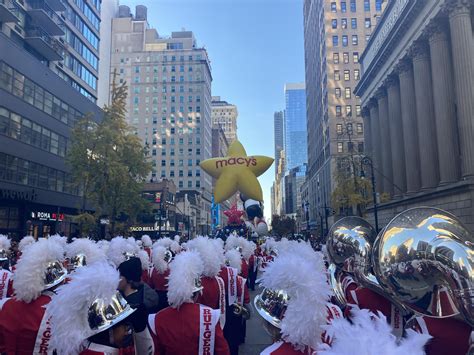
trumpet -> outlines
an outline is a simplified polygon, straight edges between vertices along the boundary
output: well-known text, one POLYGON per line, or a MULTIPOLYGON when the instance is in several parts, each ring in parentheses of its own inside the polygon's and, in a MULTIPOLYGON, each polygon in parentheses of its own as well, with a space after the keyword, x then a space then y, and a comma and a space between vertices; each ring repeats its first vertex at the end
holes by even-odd
POLYGON ((231 305, 233 312, 234 315, 241 317, 246 320, 250 319, 250 317, 251 315, 249 310, 244 306, 237 303, 235 303, 231 305))

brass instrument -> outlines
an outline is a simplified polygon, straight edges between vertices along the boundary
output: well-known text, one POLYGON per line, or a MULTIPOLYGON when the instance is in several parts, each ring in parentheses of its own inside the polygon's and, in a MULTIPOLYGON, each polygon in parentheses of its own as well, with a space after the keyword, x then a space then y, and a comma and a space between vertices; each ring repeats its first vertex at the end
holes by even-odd
POLYGON ((248 309, 242 305, 238 303, 235 303, 231 305, 233 312, 234 315, 239 316, 246 320, 250 319, 251 314, 250 313, 248 309))
POLYGON ((346 307, 347 301, 340 279, 341 273, 341 269, 333 263, 331 263, 328 268, 328 275, 329 283, 334 292, 336 303, 341 307, 346 307))
POLYGON ((448 212, 433 207, 419 207, 404 211, 392 219, 380 236, 374 248, 373 256, 375 273, 382 286, 392 295, 397 298, 408 308, 419 314, 438 318, 449 317, 461 313, 470 325, 474 325, 474 238, 457 218, 448 212))
POLYGON ((254 298, 254 304, 255 308, 262 318, 263 318, 272 325, 278 328, 282 327, 280 324, 283 318, 289 301, 289 297, 285 291, 281 290, 273 290, 265 288, 261 293, 254 298))

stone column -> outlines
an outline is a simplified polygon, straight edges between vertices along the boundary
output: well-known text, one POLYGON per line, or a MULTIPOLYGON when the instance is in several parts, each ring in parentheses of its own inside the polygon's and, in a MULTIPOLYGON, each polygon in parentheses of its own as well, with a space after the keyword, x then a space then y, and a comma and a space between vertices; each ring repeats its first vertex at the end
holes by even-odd
POLYGON ((373 148, 371 132, 371 123, 370 112, 368 108, 364 107, 361 112, 363 119, 364 144, 364 149, 365 155, 372 157, 373 155, 373 148))
POLYGON ((390 75, 386 82, 388 98, 388 106, 390 133, 390 141, 392 156, 393 175, 394 191, 394 197, 401 197, 404 192, 406 192, 406 178, 405 157, 405 153, 403 145, 404 140, 403 136, 403 132, 401 112, 401 107, 400 88, 397 76, 390 75))
POLYGON ((460 172, 460 165, 458 141, 457 124, 455 109, 455 100, 452 64, 448 39, 448 30, 444 23, 437 21, 429 25, 428 31, 430 50, 435 118, 437 137, 437 145, 439 161, 440 184, 458 181, 460 172))
POLYGON ((474 78, 474 45, 473 32, 470 14, 470 9, 472 2, 468 0, 451 0, 448 7, 449 13, 449 21, 451 33, 451 41, 456 95, 457 113, 459 133, 462 177, 470 177, 474 175, 474 88, 473 82, 474 78))
POLYGON ((383 174, 384 175, 382 181, 383 192, 388 192, 392 197, 394 192, 393 182, 392 153, 390 141, 390 130, 388 112, 388 103, 386 90, 383 86, 376 94, 378 102, 379 113, 381 145, 381 149, 382 153, 381 158, 382 158, 383 174))
POLYGON ((377 100, 371 99, 369 103, 370 116, 371 122, 371 130, 370 134, 372 138, 372 161, 374 165, 376 184, 376 188, 378 193, 383 193, 383 178, 381 174, 383 170, 381 152, 381 147, 380 124, 378 109, 377 100))
POLYGON ((405 59, 400 62, 397 68, 399 76, 400 89, 401 109, 403 132, 403 138, 405 154, 407 193, 414 193, 419 191, 421 186, 420 177, 420 165, 418 139, 418 135, 416 109, 415 96, 414 80, 412 64, 410 60, 405 59))
POLYGON ((418 137, 420 153, 421 177, 421 189, 428 189, 436 187, 439 181, 439 175, 436 132, 434 108, 432 89, 430 58, 429 48, 426 42, 418 42, 412 47, 411 52, 413 63, 415 92, 418 132, 418 137))

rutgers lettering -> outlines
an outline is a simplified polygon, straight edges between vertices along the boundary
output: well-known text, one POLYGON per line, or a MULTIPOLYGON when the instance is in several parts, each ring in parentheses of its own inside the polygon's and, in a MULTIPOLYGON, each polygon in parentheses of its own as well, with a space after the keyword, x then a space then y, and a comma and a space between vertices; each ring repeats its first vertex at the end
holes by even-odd
POLYGON ((216 163, 216 168, 217 168, 235 165, 244 165, 247 167, 252 166, 256 166, 257 162, 256 158, 250 157, 231 157, 227 159, 217 160, 216 163))
POLYGON ((51 337, 50 319, 48 319, 47 323, 47 327, 43 333, 42 334, 40 347, 39 352, 40 355, 47 355, 48 353, 49 341, 51 337))
POLYGON ((205 331, 203 333, 203 354, 207 354, 212 355, 211 352, 211 338, 212 334, 211 331, 212 321, 211 323, 212 318, 210 309, 204 309, 203 312, 203 326, 205 327, 205 331))

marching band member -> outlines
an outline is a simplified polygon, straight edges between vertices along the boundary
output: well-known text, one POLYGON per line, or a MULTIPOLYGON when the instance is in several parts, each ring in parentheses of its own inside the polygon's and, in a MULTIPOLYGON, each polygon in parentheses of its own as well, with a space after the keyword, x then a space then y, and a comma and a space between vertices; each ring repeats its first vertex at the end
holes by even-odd
POLYGON ((167 301, 168 282, 169 270, 169 264, 173 257, 171 252, 164 247, 156 244, 153 248, 152 252, 153 268, 150 281, 150 286, 157 292, 159 296, 159 300, 160 304, 159 309, 165 308, 169 305, 167 301))
POLYGON ((0 235, 0 302, 8 297, 11 297, 13 294, 13 284, 12 273, 10 270, 10 259, 9 261, 10 254, 11 242, 9 238, 4 235, 0 235))
POLYGON ((144 234, 141 238, 142 246, 144 250, 145 250, 149 257, 150 259, 152 256, 152 245, 153 243, 150 237, 151 236, 144 234))
POLYGON ((90 265, 98 262, 102 262, 106 261, 106 257, 104 251, 96 246, 98 245, 93 241, 87 238, 76 238, 73 242, 66 245, 66 257, 69 261, 68 266, 68 272, 70 273, 79 267, 86 265, 90 265))
POLYGON ((202 289, 199 280, 204 268, 198 253, 191 250, 179 253, 170 264, 170 271, 168 291, 168 299, 170 306, 154 315, 150 315, 148 320, 155 342, 155 354, 163 355, 168 354, 229 354, 229 349, 226 341, 223 336, 222 330, 219 323, 220 310, 214 310, 209 307, 196 303, 197 298, 202 289))
POLYGON ((254 301, 255 307, 264 320, 264 327, 276 342, 260 353, 264 355, 291 354, 310 354, 317 349, 323 340, 329 342, 325 335, 324 325, 336 318, 342 317, 342 312, 339 308, 329 302, 331 291, 326 279, 324 262, 321 253, 314 252, 310 245, 303 243, 290 243, 291 247, 282 252, 267 267, 261 278, 261 284, 264 288, 261 294, 256 297, 254 301))
MULTIPOLYGON (((112 266, 104 262, 99 262, 92 265, 85 266, 76 270, 71 277, 71 281, 57 289, 58 294, 47 307, 47 314, 51 319, 51 333, 50 346, 59 355, 79 354, 84 355, 106 355, 119 354, 119 349, 131 344, 133 332, 130 321, 130 317, 135 311, 125 300, 117 290, 119 282, 119 272, 112 266)), ((143 354, 149 354, 153 352, 153 343, 149 342, 149 346, 143 354)))
POLYGON ((202 291, 198 297, 197 302, 198 303, 220 310, 220 317, 221 327, 224 329, 226 312, 226 304, 225 299, 226 295, 225 288, 225 284, 222 278, 218 276, 221 268, 221 261, 218 248, 216 250, 216 244, 212 242, 209 238, 200 236, 191 240, 187 244, 187 250, 192 250, 198 253, 203 263, 203 272, 201 278, 202 291))
POLYGON ((45 305, 50 302, 55 290, 67 278, 67 271, 62 264, 64 254, 62 246, 52 239, 41 239, 23 250, 22 256, 18 262, 13 277, 15 296, 5 302, 0 312, 0 349, 8 354, 52 354, 52 349, 49 345, 51 331, 49 317, 45 315, 45 305))
POLYGON ((151 275, 153 270, 152 265, 150 261, 150 257, 148 253, 144 250, 139 250, 138 254, 137 255, 141 262, 142 271, 141 280, 143 282, 149 286, 151 287, 151 275))

